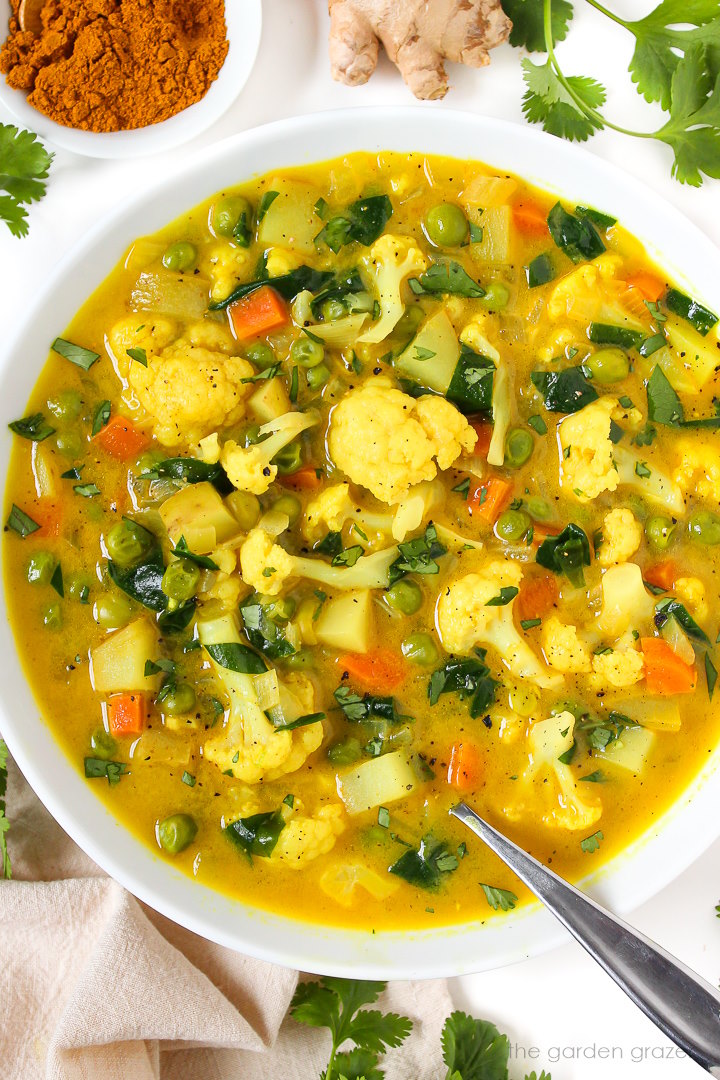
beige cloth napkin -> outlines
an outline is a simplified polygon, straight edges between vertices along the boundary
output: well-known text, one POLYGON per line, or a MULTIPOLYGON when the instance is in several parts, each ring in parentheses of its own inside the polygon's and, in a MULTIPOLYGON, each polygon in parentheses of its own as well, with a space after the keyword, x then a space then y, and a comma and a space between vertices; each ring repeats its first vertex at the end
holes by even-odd
MULTIPOLYGON (((317 1080, 330 1050, 328 1033, 303 1027, 285 1016, 298 979, 297 972, 241 956, 190 933, 146 907, 115 883, 72 842, 39 802, 13 762, 9 761, 8 817, 12 820, 8 840, 14 879, 0 884, 0 1071, 6 1080, 317 1080)), ((390 1050, 385 1062, 387 1080, 435 1080, 445 1072, 440 1056, 440 1029, 452 1006, 445 981, 390 984, 380 1006, 410 1016, 414 1022, 413 1034, 401 1050, 390 1050)))

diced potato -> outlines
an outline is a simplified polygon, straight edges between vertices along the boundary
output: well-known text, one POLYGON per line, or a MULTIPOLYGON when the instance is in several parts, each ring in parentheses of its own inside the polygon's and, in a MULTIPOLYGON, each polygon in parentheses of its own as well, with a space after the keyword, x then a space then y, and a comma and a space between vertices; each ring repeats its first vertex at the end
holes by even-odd
POLYGON ((656 739, 656 734, 641 727, 624 730, 618 739, 612 742, 603 750, 595 752, 594 756, 602 759, 605 763, 619 767, 633 773, 640 773, 656 739))
POLYGON ((634 697, 624 700, 612 702, 611 708, 629 717, 645 728, 657 731, 678 732, 681 727, 680 707, 676 698, 664 698, 634 697))
POLYGON ((239 532, 238 522, 225 505, 215 488, 208 482, 201 482, 184 488, 161 505, 159 512, 166 530, 175 544, 183 535, 192 551, 198 554, 207 554, 218 545, 239 532))
POLYGON ((91 651, 91 677, 95 691, 102 694, 131 691, 156 691, 159 680, 157 675, 145 676, 144 671, 146 661, 155 659, 158 654, 158 633, 155 625, 145 618, 139 618, 113 634, 91 651))
POLYGON ((329 897, 342 906, 348 908, 354 904, 363 901, 363 894, 369 894, 374 900, 387 900, 399 887, 399 881, 387 875, 382 876, 361 863, 337 863, 329 867, 323 874, 319 881, 320 887, 329 897))
POLYGON ((335 321, 314 323, 307 329, 329 346, 340 347, 354 343, 366 323, 368 316, 367 312, 348 315, 335 321))
POLYGON ((717 330, 711 331, 706 337, 702 337, 692 326, 678 317, 668 316, 664 330, 673 351, 681 362, 694 386, 695 393, 703 388, 713 375, 716 368, 720 362, 720 348, 718 344, 717 330))
POLYGON ((263 380, 248 401, 248 409, 251 415, 262 424, 267 423, 290 411, 291 405, 285 384, 280 377, 263 380))
POLYGON ((373 634, 372 600, 371 591, 367 589, 345 593, 326 602, 315 625, 315 634, 319 642, 339 650, 361 653, 367 652, 370 646, 373 634))
POLYGON ((375 807, 404 798, 412 792, 418 785, 417 777, 406 756, 402 751, 395 751, 373 759, 338 777, 338 791, 348 813, 354 815, 375 807))
POLYGON ((476 176, 464 189, 459 201, 466 207, 488 209, 501 207, 507 204, 517 189, 517 181, 508 177, 476 176))
POLYGON ((210 295, 210 283, 204 278, 192 274, 188 275, 163 270, 161 271, 140 273, 131 294, 131 307, 133 311, 148 311, 184 319, 200 319, 206 314, 210 295))
POLYGON ((44 442, 32 442, 32 469, 37 492, 40 497, 54 498, 59 492, 61 486, 60 477, 61 470, 57 460, 57 456, 53 451, 52 447, 44 442))
POLYGON ((275 178, 269 184, 267 191, 274 191, 278 193, 267 210, 259 226, 258 235, 259 242, 264 245, 278 245, 309 255, 316 254, 314 239, 323 227, 322 221, 316 213, 314 208, 320 196, 320 190, 310 185, 299 181, 275 178))
POLYGON ((133 757, 142 761, 149 759, 151 763, 185 766, 189 764, 191 756, 191 745, 187 739, 163 729, 155 728, 143 732, 134 748, 133 757))
POLYGON ((396 360, 395 367, 399 372, 423 385, 444 395, 449 388, 460 354, 460 346, 452 324, 445 310, 443 308, 426 321, 412 341, 396 360))
POLYGON ((511 210, 509 206, 485 209, 482 215, 470 215, 473 221, 483 229, 483 236, 482 241, 470 245, 471 256, 478 261, 493 264, 506 264, 510 262, 511 217, 511 210))
POLYGON ((667 346, 663 346, 646 358, 640 357, 638 369, 643 379, 648 379, 656 365, 660 367, 673 388, 680 394, 698 394, 698 384, 685 360, 681 359, 677 352, 667 346))

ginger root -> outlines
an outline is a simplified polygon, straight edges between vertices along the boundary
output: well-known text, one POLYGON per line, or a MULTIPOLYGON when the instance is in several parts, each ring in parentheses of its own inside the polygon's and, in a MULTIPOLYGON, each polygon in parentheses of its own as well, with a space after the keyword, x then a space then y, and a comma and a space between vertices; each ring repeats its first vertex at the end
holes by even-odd
POLYGON ((512 27, 498 0, 328 0, 331 22, 329 44, 332 78, 348 85, 358 85, 366 82, 375 70, 380 42, 416 97, 423 99, 436 99, 444 96, 448 88, 444 59, 474 67, 486 66, 490 62, 488 50, 506 41, 512 27))

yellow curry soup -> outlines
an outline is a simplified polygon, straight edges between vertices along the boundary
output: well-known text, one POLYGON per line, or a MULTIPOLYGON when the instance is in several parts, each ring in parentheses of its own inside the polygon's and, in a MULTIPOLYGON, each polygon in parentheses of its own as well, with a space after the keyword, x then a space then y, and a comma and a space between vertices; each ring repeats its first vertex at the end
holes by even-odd
POLYGON ((486 917, 528 898, 511 874, 447 815, 463 797, 532 853, 570 879, 596 870, 650 826, 690 783, 716 745, 719 727, 714 701, 720 482, 715 375, 720 359, 716 316, 652 265, 640 244, 600 208, 575 207, 475 162, 386 153, 364 154, 265 176, 214 196, 157 234, 137 240, 55 343, 17 432, 8 483, 4 559, 10 616, 24 667, 50 729, 108 807, 132 832, 198 880, 253 905, 304 920, 369 929, 428 927, 486 917))

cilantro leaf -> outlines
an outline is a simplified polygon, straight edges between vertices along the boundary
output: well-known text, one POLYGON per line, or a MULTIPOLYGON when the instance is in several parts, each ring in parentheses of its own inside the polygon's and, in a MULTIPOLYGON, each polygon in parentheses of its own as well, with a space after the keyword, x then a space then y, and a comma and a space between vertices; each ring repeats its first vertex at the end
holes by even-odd
MULTIPOLYGON (((708 68, 706 50, 699 44, 688 51, 675 67, 671 83, 670 120, 654 134, 656 138, 670 146, 674 154, 672 173, 680 182, 695 186, 702 185, 702 174, 720 179, 720 74, 714 82, 708 68)), ((720 17, 716 23, 720 31, 720 17)))
POLYGON ((661 0, 660 4, 641 20, 622 23, 636 37, 636 45, 629 67, 632 79, 641 95, 649 102, 658 101, 664 110, 669 110, 673 94, 672 79, 681 61, 678 53, 687 54, 693 47, 704 43, 708 46, 720 46, 720 22, 717 0, 661 0), (677 29, 677 24, 684 24, 692 29, 677 29))
POLYGON ((492 1023, 475 1019, 460 1011, 455 1011, 446 1020, 441 1037, 444 1061, 448 1068, 448 1077, 458 1076, 463 1080, 507 1080, 510 1045, 507 1036, 501 1034, 492 1023))
MULTIPOLYGON (((501 6, 513 25, 508 42, 515 47, 524 47, 530 52, 546 52, 543 19, 543 0, 501 0, 501 6)), ((553 0, 551 16, 553 41, 557 43, 566 38, 573 13, 572 5, 566 0, 553 0)))
POLYGON ((504 911, 513 910, 517 902, 518 898, 515 894, 510 891, 480 883, 483 890, 489 906, 495 910, 500 910, 504 911))
POLYGON ((439 887, 445 874, 455 871, 458 866, 458 858, 450 852, 445 843, 429 834, 420 841, 417 849, 409 848, 388 868, 389 872, 401 878, 410 884, 424 889, 433 890, 439 887))
POLYGON ((22 237, 28 233, 27 212, 22 205, 38 201, 45 195, 47 177, 53 156, 45 148, 34 133, 8 124, 0 124, 0 190, 7 194, 0 196, 0 217, 8 226, 13 236, 22 237))
POLYGON ((370 1051, 357 1048, 350 1051, 337 1054, 333 1061, 334 1068, 332 1076, 337 1075, 338 1080, 383 1080, 385 1075, 383 1071, 377 1068, 378 1062, 378 1055, 370 1051))
MULTIPOLYGON (((573 96, 558 76, 550 61, 542 65, 537 65, 525 58, 522 63, 524 81, 527 88, 523 98, 522 109, 529 123, 540 123, 547 132, 572 141, 585 141, 602 126, 600 120, 583 112, 573 96)), ((596 110, 606 102, 606 92, 602 84, 591 78, 579 76, 570 76, 565 79, 572 90, 590 110, 596 110)))

